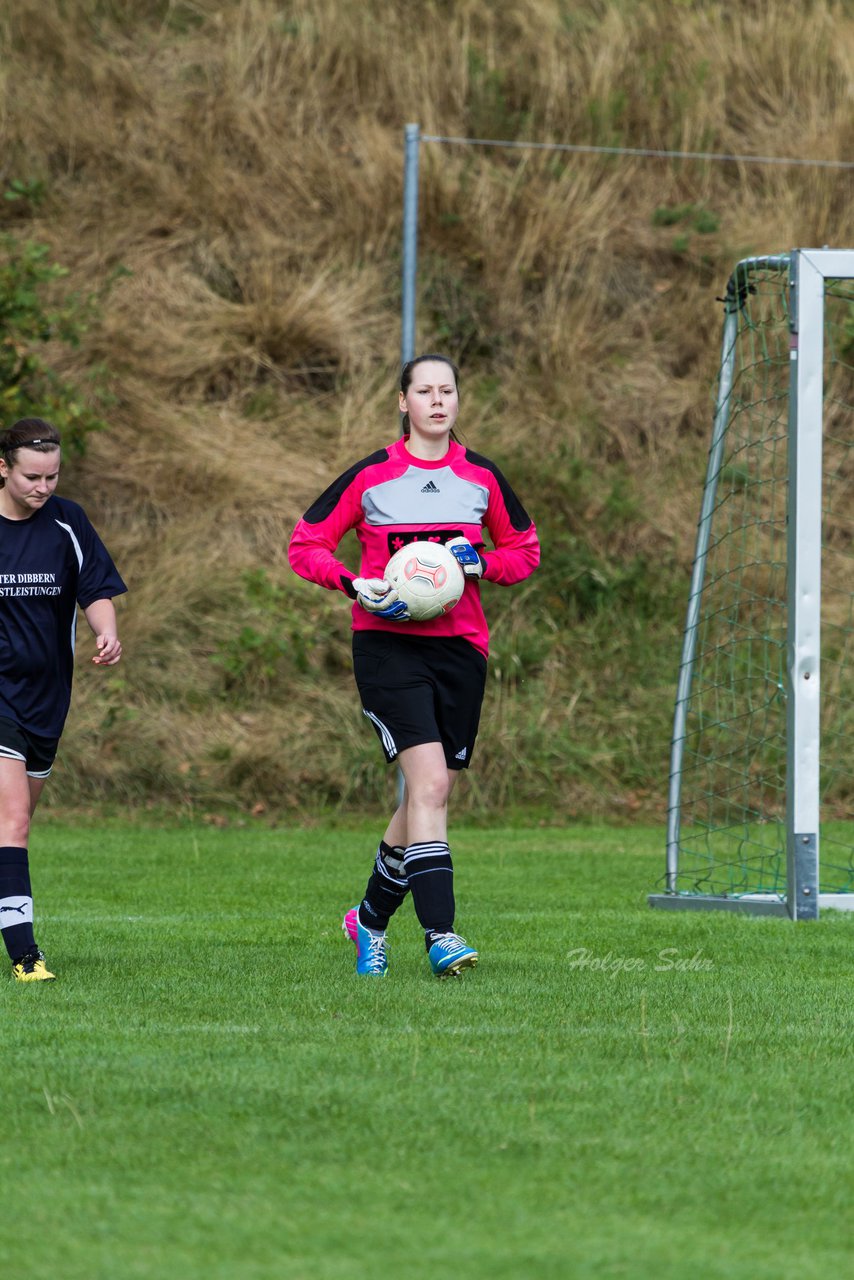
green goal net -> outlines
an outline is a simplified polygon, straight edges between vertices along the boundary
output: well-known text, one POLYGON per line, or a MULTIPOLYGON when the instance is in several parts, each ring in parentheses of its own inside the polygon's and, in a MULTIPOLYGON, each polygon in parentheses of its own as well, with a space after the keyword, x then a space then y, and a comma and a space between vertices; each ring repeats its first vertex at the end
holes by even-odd
POLYGON ((715 416, 700 518, 674 717, 669 803, 667 864, 663 892, 649 897, 654 906, 726 907, 811 917, 823 906, 854 907, 854 280, 854 252, 799 251, 739 262, 727 286, 715 416))

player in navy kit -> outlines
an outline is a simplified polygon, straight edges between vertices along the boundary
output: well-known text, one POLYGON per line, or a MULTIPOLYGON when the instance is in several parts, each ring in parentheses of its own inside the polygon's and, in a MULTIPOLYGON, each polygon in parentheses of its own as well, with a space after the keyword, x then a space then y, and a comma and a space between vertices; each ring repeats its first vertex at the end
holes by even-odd
POLYGON ((54 978, 35 940, 28 852, 30 821, 52 767, 70 704, 77 609, 81 608, 95 637, 95 666, 113 666, 121 657, 113 598, 127 590, 106 549, 79 504, 55 496, 60 464, 60 436, 54 426, 39 418, 27 418, 0 432, 0 927, 16 981, 31 982, 54 978))
POLYGON ((404 434, 392 444, 357 462, 325 491, 298 522, 289 545, 289 560, 296 573, 329 589, 341 591, 353 600, 353 669, 365 714, 377 732, 387 761, 397 760, 405 782, 403 799, 384 831, 362 903, 345 915, 344 930, 356 944, 358 973, 382 976, 387 972, 386 931, 390 918, 410 890, 433 972, 440 977, 454 975, 478 962, 477 952, 454 931, 453 866, 447 832, 448 801, 460 771, 470 765, 485 688, 489 634, 480 598, 481 581, 509 585, 529 577, 540 560, 535 526, 495 463, 461 446, 453 431, 459 408, 458 371, 452 361, 442 355, 422 355, 403 366, 399 396, 404 434), (467 578, 463 597, 448 614, 416 623, 382 573, 393 551, 415 540, 441 540, 458 559, 467 578), (355 575, 335 556, 339 542, 349 529, 355 530, 362 552, 359 574, 355 575))

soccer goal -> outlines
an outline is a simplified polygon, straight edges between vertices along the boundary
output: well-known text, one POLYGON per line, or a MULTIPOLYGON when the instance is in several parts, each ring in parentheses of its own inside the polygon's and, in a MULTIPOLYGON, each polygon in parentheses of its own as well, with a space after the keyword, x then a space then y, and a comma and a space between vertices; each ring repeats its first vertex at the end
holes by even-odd
POLYGON ((815 920, 823 907, 854 909, 854 251, 803 249, 739 262, 728 282, 712 438, 700 513, 676 696, 669 782, 666 866, 662 890, 649 896, 652 907, 738 910, 815 920))

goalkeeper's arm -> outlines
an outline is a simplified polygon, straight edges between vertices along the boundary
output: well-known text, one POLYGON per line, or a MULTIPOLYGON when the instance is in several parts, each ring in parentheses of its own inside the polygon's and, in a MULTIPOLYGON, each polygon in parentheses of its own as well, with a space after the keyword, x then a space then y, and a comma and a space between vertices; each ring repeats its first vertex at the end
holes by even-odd
POLYGON ((297 522, 288 547, 288 558, 292 569, 302 578, 331 590, 342 591, 352 599, 357 598, 352 586, 354 574, 335 554, 337 546, 347 529, 335 527, 330 520, 323 525, 311 525, 304 517, 297 522))

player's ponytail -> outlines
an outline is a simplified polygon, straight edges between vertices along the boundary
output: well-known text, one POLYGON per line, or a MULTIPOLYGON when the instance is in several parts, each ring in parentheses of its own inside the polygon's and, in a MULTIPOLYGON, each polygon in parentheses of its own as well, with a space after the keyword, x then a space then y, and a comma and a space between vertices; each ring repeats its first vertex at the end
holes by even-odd
MULTIPOLYGON (((49 452, 60 447, 61 443, 60 433, 52 424, 41 418, 22 418, 0 433, 0 453, 10 470, 15 464, 17 451, 24 447, 40 452, 49 452)), ((6 481, 0 475, 0 488, 4 487, 6 481)))

